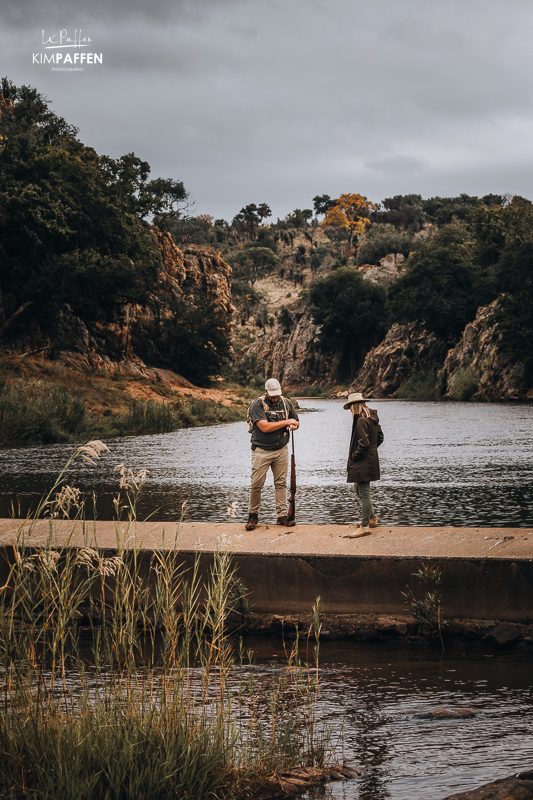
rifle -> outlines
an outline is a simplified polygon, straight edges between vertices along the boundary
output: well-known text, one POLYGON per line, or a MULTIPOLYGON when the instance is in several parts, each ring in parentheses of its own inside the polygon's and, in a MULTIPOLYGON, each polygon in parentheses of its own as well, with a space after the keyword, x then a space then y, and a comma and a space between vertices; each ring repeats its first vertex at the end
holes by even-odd
POLYGON ((294 449, 294 431, 291 431, 292 443, 291 466, 290 491, 287 520, 292 522, 295 518, 295 505, 296 483, 296 473, 294 449))

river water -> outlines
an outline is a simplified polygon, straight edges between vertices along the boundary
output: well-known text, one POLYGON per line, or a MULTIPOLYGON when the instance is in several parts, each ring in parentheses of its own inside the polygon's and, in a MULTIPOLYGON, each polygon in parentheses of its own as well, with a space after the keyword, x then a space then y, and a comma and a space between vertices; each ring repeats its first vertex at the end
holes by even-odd
MULTIPOLYGON (((335 737, 342 731, 343 740, 338 759, 363 770, 356 780, 331 784, 304 795, 307 800, 435 800, 532 768, 533 692, 531 685, 531 654, 526 652, 492 653, 477 651, 445 653, 429 648, 332 642, 321 644, 320 694, 323 714, 330 723, 335 737), (425 716, 436 710, 469 708, 476 714, 471 718, 436 719, 425 716)), ((258 660, 283 661, 283 651, 275 640, 250 641, 258 660)))
MULTIPOLYGON (((386 439, 380 449, 382 479, 373 485, 374 504, 382 525, 425 525, 529 527, 533 525, 533 405, 495 405, 464 403, 433 403, 387 400, 371 402, 378 411, 386 439)), ((185 520, 229 521, 228 506, 237 504, 237 521, 246 518, 251 453, 246 423, 239 422, 151 436, 127 437, 107 441, 110 450, 94 468, 79 460, 68 481, 98 495, 98 514, 101 519, 113 517, 112 498, 119 485, 115 466, 122 463, 136 471, 146 467, 149 477, 140 500, 139 513, 142 518, 150 514, 154 520, 178 520, 182 514, 182 504, 187 501, 185 520)), ((352 523, 360 517, 352 489, 344 480, 352 417, 340 400, 301 399, 301 429, 294 435, 298 482, 296 520, 302 523, 352 523)), ((74 449, 71 444, 0 451, 0 516, 8 516, 13 501, 24 514, 46 490, 74 449)), ((263 494, 262 521, 276 521, 270 475, 263 494)))

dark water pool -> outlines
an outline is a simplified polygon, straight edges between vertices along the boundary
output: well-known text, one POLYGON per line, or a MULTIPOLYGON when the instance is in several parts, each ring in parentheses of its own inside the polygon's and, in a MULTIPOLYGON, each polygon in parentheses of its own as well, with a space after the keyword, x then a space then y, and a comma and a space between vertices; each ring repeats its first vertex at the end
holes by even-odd
MULTIPOLYGON (((349 763, 363 769, 361 776, 353 781, 330 784, 307 794, 307 800, 438 800, 456 792, 464 791, 533 767, 533 700, 531 655, 525 652, 487 654, 478 651, 445 653, 428 648, 333 642, 321 645, 321 694, 322 712, 327 718, 335 735, 344 737, 338 754, 349 763), (421 716, 437 709, 467 707, 476 713, 472 718, 432 719, 421 716)), ((282 661, 283 654, 275 639, 251 643, 259 660, 282 661)))

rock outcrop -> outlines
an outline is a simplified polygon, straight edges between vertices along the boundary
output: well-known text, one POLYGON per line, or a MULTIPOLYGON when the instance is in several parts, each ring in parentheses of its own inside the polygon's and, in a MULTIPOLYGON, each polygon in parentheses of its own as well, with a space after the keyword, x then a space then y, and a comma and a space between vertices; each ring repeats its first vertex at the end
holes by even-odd
POLYGON ((39 329, 33 328, 11 343, 12 349, 26 355, 35 352, 42 352, 72 368, 87 371, 104 369, 110 372, 117 371, 129 377, 149 377, 156 380, 181 386, 191 386, 188 381, 170 371, 145 366, 147 361, 160 362, 160 355, 149 336, 157 320, 169 316, 171 302, 180 298, 193 301, 203 298, 225 313, 229 332, 233 310, 230 279, 231 268, 221 257, 219 251, 205 246, 188 245, 182 249, 177 247, 169 234, 153 227, 152 231, 162 255, 162 267, 158 276, 158 287, 146 304, 124 304, 117 306, 106 319, 97 321, 89 327, 75 314, 70 306, 64 305, 59 311, 53 335, 42 333, 39 329))
POLYGON ((402 273, 402 268, 405 262, 405 257, 400 253, 391 253, 380 260, 379 265, 371 264, 364 264, 357 267, 363 274, 366 279, 378 284, 384 285, 388 285, 398 278, 402 273))
POLYGON ((472 399, 483 401, 507 401, 520 399, 526 397, 526 389, 524 385, 523 368, 521 364, 511 364, 500 348, 501 341, 494 315, 498 299, 490 305, 479 309, 475 320, 467 325, 460 341, 447 355, 444 365, 445 397, 460 400, 472 399))
POLYGON ((369 397, 381 398, 394 396, 398 389, 412 376, 417 373, 423 376, 442 364, 446 354, 446 345, 436 335, 423 330, 415 330, 409 325, 394 324, 388 332, 384 340, 368 353, 351 386, 350 391, 358 391, 369 397))
POLYGON ((271 333, 265 335, 254 342, 247 351, 247 355, 256 356, 264 367, 264 374, 275 377, 285 384, 311 383, 321 381, 329 382, 334 381, 338 363, 338 357, 327 357, 318 349, 318 329, 306 311, 302 311, 294 313, 295 325, 289 333, 285 333, 283 328, 279 323, 275 325, 271 333))

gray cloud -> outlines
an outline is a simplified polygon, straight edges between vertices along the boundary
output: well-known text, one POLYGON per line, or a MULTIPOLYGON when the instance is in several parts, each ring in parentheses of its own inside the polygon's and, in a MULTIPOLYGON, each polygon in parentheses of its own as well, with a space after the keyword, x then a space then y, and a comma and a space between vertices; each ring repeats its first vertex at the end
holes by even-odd
POLYGON ((533 10, 529 0, 511 0, 504 6, 495 0, 450 0, 440 4, 419 0, 378 0, 371 4, 358 0, 128 0, 45 0, 38 5, 6 0, 0 42, 3 70, 16 83, 31 83, 53 100, 53 108, 80 128, 80 137, 99 151, 117 156, 132 150, 151 163, 154 174, 183 179, 196 200, 197 211, 230 218, 246 203, 266 201, 278 217, 297 207, 309 207, 315 194, 357 191, 376 201, 395 194, 415 192, 425 195, 513 191, 533 198, 530 175, 532 119, 529 84, 533 58, 530 46, 533 10), (59 73, 31 64, 31 52, 39 46, 41 28, 84 27, 104 56, 104 64, 78 73, 59 73))

